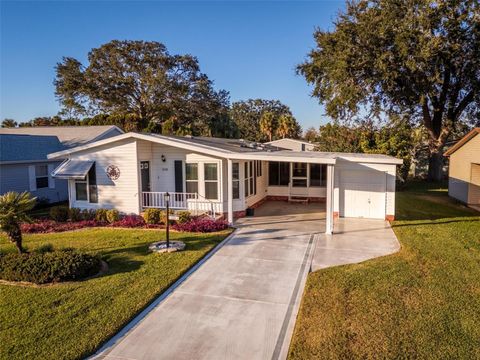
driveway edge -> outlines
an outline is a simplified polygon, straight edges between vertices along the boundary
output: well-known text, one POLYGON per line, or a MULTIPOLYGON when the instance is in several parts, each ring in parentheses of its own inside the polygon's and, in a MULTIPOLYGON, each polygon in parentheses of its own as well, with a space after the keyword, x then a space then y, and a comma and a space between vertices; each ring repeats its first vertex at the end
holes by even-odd
POLYGON ((221 248, 237 233, 238 229, 234 227, 234 230, 193 266, 189 269, 178 279, 129 322, 117 333, 105 343, 92 355, 87 357, 86 359, 94 359, 98 360, 106 357, 116 344, 120 342, 126 335, 140 324, 152 310, 168 298, 168 296, 186 280, 201 266, 221 248))

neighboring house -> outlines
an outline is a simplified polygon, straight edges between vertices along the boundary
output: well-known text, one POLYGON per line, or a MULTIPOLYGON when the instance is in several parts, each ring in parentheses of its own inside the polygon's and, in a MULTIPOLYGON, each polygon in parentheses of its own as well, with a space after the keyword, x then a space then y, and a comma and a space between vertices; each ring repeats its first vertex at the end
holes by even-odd
POLYGON ((445 156, 449 157, 449 185, 448 192, 450 196, 466 204, 476 206, 480 206, 480 128, 476 128, 471 131, 448 150, 445 152, 445 156))
POLYGON ((46 158, 49 153, 56 152, 122 134, 122 130, 115 126, 77 126, 75 127, 36 127, 14 128, 0 128, 0 195, 9 191, 29 191, 38 199, 50 202, 56 202, 68 200, 68 186, 67 181, 54 179, 51 175, 52 171, 61 164, 62 159, 51 160, 46 158))
POLYGON ((295 151, 313 151, 316 145, 313 143, 296 139, 284 138, 285 139, 280 139, 268 142, 266 144, 279 147, 285 149, 287 149, 295 151))
POLYGON ((54 178, 69 179, 70 206, 81 208, 115 208, 122 212, 139 214, 146 208, 165 208, 165 192, 170 192, 170 208, 224 215, 231 224, 234 218, 244 216, 248 208, 254 208, 266 200, 306 200, 326 203, 326 232, 331 233, 333 229, 333 220, 336 216, 393 219, 395 206, 395 182, 396 166, 403 161, 386 155, 290 151, 267 145, 231 139, 165 136, 154 134, 127 133, 116 137, 50 154, 49 160, 69 159, 53 171, 54 178))

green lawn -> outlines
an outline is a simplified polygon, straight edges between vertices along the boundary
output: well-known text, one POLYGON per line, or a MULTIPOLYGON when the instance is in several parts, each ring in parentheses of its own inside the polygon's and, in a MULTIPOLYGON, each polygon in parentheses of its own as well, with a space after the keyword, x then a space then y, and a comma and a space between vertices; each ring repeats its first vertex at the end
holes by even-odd
POLYGON ((290 359, 382 359, 418 358, 423 359, 480 359, 480 214, 469 209, 448 198, 446 191, 416 183, 406 191, 397 193, 397 219, 392 226, 402 246, 399 253, 359 264, 344 266, 318 271, 309 275, 290 350, 290 359))
MULTIPOLYGON (((96 228, 78 231, 53 234, 29 235, 25 236, 25 245, 30 251, 45 243, 50 243, 58 248, 71 247, 89 252, 101 254, 108 263, 110 268, 107 274, 101 277, 75 283, 61 284, 40 288, 0 285, 0 359, 68 359, 81 358, 91 353, 120 329, 136 314, 140 311, 226 236, 230 231, 208 234, 196 234, 172 233, 172 239, 180 239, 187 244, 186 251, 164 255, 150 254, 147 250, 148 244, 166 238, 163 230, 140 230, 96 228)), ((13 251, 14 247, 0 234, 0 251, 13 251)))

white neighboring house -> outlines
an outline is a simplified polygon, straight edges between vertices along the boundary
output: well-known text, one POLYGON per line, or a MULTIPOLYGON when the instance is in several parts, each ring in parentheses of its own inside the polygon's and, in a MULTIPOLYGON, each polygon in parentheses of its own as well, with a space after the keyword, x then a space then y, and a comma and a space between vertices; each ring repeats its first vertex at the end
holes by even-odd
POLYGON ((248 208, 255 208, 266 200, 281 200, 304 199, 310 201, 325 202, 326 220, 326 233, 332 233, 334 217, 358 217, 384 219, 394 219, 396 166, 403 161, 386 155, 313 152, 284 150, 268 145, 233 139, 167 136, 155 134, 126 133, 112 138, 50 154, 49 159, 68 159, 52 172, 53 178, 68 179, 70 206, 81 208, 115 208, 122 212, 139 214, 146 208, 165 208, 164 194, 169 191, 171 198, 171 207, 175 209, 187 209, 194 212, 203 211, 215 214, 223 214, 231 224, 234 218, 244 216, 248 208))
POLYGON ((280 139, 271 141, 265 143, 267 144, 285 149, 287 149, 295 151, 314 151, 316 144, 309 142, 295 139, 287 138, 283 138, 285 139, 280 139))
POLYGON ((68 188, 66 180, 55 180, 50 173, 61 163, 62 159, 46 159, 49 153, 55 152, 86 144, 118 135, 123 134, 122 130, 115 126, 70 126, 54 127, 47 126, 41 127, 0 128, 0 195, 9 191, 23 192, 30 191, 34 197, 50 202, 56 202, 68 200, 68 188))

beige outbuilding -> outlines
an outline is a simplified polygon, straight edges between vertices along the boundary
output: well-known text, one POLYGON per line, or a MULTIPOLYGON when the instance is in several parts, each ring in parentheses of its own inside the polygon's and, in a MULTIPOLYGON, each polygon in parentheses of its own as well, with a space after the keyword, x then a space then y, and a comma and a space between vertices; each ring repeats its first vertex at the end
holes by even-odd
POLYGON ((464 203, 475 207, 480 206, 480 128, 475 128, 461 139, 444 154, 450 158, 449 173, 449 196, 450 196, 464 203))

